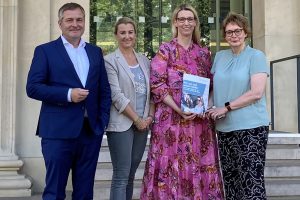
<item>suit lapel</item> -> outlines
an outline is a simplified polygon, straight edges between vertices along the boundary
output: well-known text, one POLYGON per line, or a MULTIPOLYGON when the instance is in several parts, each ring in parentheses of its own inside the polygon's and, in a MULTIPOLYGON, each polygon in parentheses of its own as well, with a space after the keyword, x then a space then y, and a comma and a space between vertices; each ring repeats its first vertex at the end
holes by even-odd
POLYGON ((133 83, 134 83, 134 78, 132 72, 130 70, 127 62, 119 49, 117 49, 116 52, 116 58, 120 65, 124 70, 130 78, 133 83))
MULTIPOLYGON (((85 48, 89 61, 89 69, 87 78, 86 83, 86 87, 88 86, 89 82, 91 79, 92 73, 95 69, 94 70, 95 66, 94 61, 92 54, 93 55, 92 49, 90 47, 88 43, 87 42, 85 48)), ((97 55, 100 56, 100 55, 101 54, 97 55)))
POLYGON ((73 75, 74 75, 81 85, 82 85, 82 84, 73 64, 65 48, 61 39, 62 38, 58 38, 56 41, 56 46, 59 53, 63 59, 66 65, 70 70, 73 75))

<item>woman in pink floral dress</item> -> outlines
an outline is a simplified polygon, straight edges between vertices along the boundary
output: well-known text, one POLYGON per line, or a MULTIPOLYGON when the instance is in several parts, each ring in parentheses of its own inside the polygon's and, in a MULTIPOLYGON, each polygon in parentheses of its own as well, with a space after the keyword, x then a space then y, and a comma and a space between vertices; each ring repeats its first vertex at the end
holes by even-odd
POLYGON ((174 38, 168 43, 162 44, 157 54, 153 59, 151 63, 151 73, 150 77, 151 85, 151 91, 153 95, 156 109, 155 114, 155 122, 153 126, 149 152, 146 164, 141 195, 141 200, 223 200, 223 196, 222 177, 221 179, 216 141, 213 123, 209 120, 195 114, 184 112, 180 110, 180 102, 182 91, 182 79, 184 73, 192 74, 204 77, 212 78, 210 72, 211 65, 210 54, 208 50, 199 46, 200 35, 199 28, 199 20, 196 12, 191 6, 183 4, 174 10, 172 21, 172 29, 174 38))

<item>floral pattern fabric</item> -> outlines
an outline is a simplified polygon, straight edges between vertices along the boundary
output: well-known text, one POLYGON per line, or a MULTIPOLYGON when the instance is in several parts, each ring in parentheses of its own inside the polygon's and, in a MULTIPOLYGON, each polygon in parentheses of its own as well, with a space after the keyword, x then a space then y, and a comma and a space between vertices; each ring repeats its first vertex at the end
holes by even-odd
POLYGON ((212 79, 210 72, 211 65, 210 54, 208 50, 196 44, 192 44, 187 50, 177 43, 176 37, 171 42, 162 44, 157 54, 153 59, 151 63, 151 72, 150 76, 151 90, 156 107, 155 116, 155 124, 153 125, 149 151, 145 169, 141 195, 141 200, 220 200, 224 199, 222 182, 219 164, 216 137, 214 130, 214 125, 212 121, 205 119, 196 118, 190 121, 186 121, 170 107, 163 103, 163 99, 169 94, 174 100, 177 105, 180 106, 182 87, 182 79, 184 73, 192 74, 212 79))

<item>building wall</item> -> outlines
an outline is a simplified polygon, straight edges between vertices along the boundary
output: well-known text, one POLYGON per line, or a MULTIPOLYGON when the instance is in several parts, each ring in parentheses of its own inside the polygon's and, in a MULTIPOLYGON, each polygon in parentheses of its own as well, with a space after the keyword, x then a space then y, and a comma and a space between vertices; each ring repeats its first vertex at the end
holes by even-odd
MULTIPOLYGON (((17 5, 18 9, 17 36, 17 53, 16 86, 15 125, 14 130, 15 150, 16 154, 25 162, 21 172, 31 177, 33 181, 33 192, 41 192, 44 185, 45 169, 41 153, 40 140, 35 134, 40 106, 40 102, 27 98, 25 91, 26 79, 35 46, 57 38, 60 34, 57 22, 57 14, 58 8, 67 0, 19 0, 17 5)), ((259 49, 265 52, 269 61, 300 53, 300 12, 297 11, 300 7, 300 1, 296 0, 253 0, 253 37, 254 47, 259 49)), ((276 73, 276 112, 278 117, 276 117, 276 124, 277 130, 296 131, 296 93, 295 78, 290 77, 295 74, 295 63, 292 61, 284 65, 278 65, 276 73)), ((89 21, 89 0, 73 0, 83 5, 86 11, 86 22, 89 21)), ((88 22, 84 38, 88 39, 89 32, 88 22)), ((0 8, 3 1, 4 0, 0 0, 0 8)), ((5 30, 0 31, 1 36, 5 30)), ((269 87, 267 92, 269 94, 269 87)), ((270 99, 268 94, 268 100, 270 99)))
MULTIPOLYGON (((296 0, 289 0, 285 1, 279 0, 253 0, 252 17, 253 15, 253 35, 254 47, 263 50, 266 54, 269 61, 300 54, 300 14, 299 10, 300 6, 300 1, 296 0)), ((294 132, 298 131, 297 126, 297 98, 296 67, 296 60, 293 60, 274 65, 274 85, 275 121, 275 130, 294 132)), ((270 108, 270 89, 268 85, 267 96, 268 94, 269 110, 270 108)))

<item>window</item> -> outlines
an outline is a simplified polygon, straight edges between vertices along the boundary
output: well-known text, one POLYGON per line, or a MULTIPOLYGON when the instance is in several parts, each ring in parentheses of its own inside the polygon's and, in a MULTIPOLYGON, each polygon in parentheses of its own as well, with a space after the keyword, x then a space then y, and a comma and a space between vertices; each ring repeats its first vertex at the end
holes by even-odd
MULTIPOLYGON (((137 39, 136 50, 146 55, 150 58, 154 56, 162 42, 170 41, 172 37, 171 28, 171 15, 176 6, 183 2, 179 0, 109 0, 91 0, 90 20, 90 41, 102 48, 105 54, 109 53, 115 50, 117 46, 113 33, 114 25, 118 18, 124 16, 130 17, 137 23, 137 39)), ((221 22, 230 10, 245 14, 246 16, 250 17, 250 6, 251 0, 196 0, 184 1, 193 6, 197 11, 199 16, 202 41, 203 45, 209 46, 213 53, 222 48, 228 48, 221 35, 221 24, 216 22, 221 22)))

